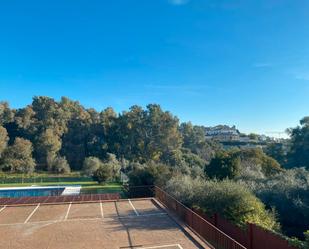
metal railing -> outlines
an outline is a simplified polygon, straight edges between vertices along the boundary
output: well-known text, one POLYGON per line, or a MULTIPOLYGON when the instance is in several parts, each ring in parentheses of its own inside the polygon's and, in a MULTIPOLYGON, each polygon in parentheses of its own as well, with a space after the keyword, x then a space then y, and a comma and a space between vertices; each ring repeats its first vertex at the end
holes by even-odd
POLYGON ((218 249, 247 249, 245 247, 223 232, 209 222, 193 211, 178 201, 173 197, 160 188, 156 186, 154 188, 155 194, 155 198, 159 200, 163 204, 170 210, 177 214, 178 217, 189 226, 192 230, 215 248, 218 249))
POLYGON ((114 194, 92 194, 84 195, 62 196, 36 196, 30 197, 8 198, 0 198, 0 206, 18 206, 23 205, 44 204, 52 204, 75 203, 94 202, 103 201, 114 200, 118 200, 120 199, 120 195, 116 193, 112 193, 114 194))

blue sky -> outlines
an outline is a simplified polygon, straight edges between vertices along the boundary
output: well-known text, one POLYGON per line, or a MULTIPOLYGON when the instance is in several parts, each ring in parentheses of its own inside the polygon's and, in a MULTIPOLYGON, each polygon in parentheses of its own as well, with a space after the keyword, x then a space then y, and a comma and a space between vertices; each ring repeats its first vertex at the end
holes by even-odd
POLYGON ((221 124, 236 125, 241 131, 262 133, 283 130, 288 127, 295 126, 302 117, 309 114, 309 1, 305 0, 132 0, 108 0, 24 1, 4 0, 0 4, 0 99, 9 101, 12 107, 18 108, 30 103, 33 95, 46 95, 58 99, 63 95, 79 101, 87 107, 94 107, 99 111, 110 105, 120 112, 135 104, 144 106, 148 103, 160 103, 164 109, 169 110, 179 117, 181 121, 191 121, 196 124, 211 125, 221 124))

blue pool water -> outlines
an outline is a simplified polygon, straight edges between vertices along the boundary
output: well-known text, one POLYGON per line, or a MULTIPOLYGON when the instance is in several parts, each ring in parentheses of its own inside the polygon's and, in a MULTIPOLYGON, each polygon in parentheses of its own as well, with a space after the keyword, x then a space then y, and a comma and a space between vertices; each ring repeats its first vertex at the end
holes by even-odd
POLYGON ((41 196, 59 196, 63 192, 65 188, 64 187, 61 187, 57 188, 44 188, 16 189, 0 189, 0 198, 11 197, 22 197, 41 196))

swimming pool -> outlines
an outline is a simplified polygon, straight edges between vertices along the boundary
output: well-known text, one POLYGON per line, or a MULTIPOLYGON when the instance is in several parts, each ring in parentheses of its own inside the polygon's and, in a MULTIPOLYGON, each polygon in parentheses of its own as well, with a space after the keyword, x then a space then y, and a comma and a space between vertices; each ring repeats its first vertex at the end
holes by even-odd
POLYGON ((42 187, 38 186, 35 186, 31 187, 27 187, 5 188, 0 188, 0 198, 8 198, 6 197, 12 198, 23 197, 42 196, 50 196, 71 195, 75 195, 80 193, 80 186, 50 186, 42 187))

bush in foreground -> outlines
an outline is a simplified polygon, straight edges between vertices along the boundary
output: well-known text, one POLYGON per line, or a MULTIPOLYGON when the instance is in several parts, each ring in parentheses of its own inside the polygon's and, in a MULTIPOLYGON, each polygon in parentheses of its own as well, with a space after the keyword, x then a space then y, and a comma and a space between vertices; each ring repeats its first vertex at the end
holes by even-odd
POLYGON ((299 238, 303 238, 303 232, 308 229, 309 211, 309 171, 304 168, 297 168, 293 169, 287 170, 285 172, 266 178, 253 178, 249 179, 247 178, 243 179, 239 178, 238 181, 245 185, 249 189, 269 207, 273 207, 277 210, 279 219, 284 233, 289 236, 295 236, 299 238))
POLYGON ((205 181, 198 179, 192 179, 187 176, 178 176, 168 181, 166 185, 166 190, 171 194, 181 201, 190 206, 195 206, 201 209, 206 213, 211 215, 217 213, 223 216, 238 226, 243 226, 247 223, 253 223, 270 230, 279 231, 279 224, 277 223, 275 215, 273 211, 268 211, 260 200, 247 189, 243 186, 230 180, 218 181, 205 181))

